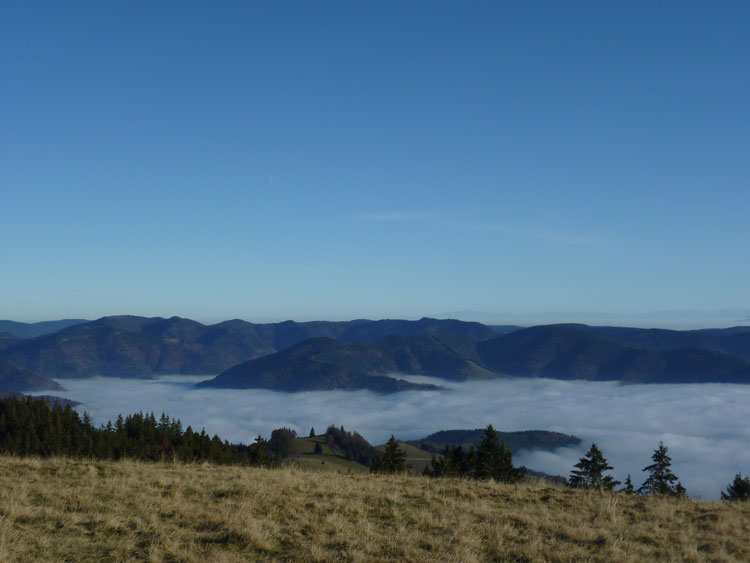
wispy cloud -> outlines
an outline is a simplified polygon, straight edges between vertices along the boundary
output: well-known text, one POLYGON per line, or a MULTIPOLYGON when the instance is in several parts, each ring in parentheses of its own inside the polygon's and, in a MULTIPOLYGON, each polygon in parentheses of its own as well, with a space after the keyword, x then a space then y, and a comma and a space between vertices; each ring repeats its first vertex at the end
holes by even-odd
POLYGON ((602 244, 604 240, 599 236, 582 233, 577 233, 545 228, 530 224, 526 225, 495 220, 488 221, 484 218, 472 218, 455 214, 438 213, 427 211, 395 211, 393 212, 363 213, 354 215, 354 220, 376 223, 423 223, 439 229, 503 234, 526 239, 552 244, 571 246, 589 246, 602 244))
POLYGON ((262 390, 193 389, 192 384, 202 378, 180 376, 153 381, 100 378, 62 381, 68 397, 80 401, 98 424, 133 411, 164 411, 197 429, 204 428, 232 441, 250 442, 259 432, 267 437, 272 429, 287 425, 306 435, 312 425, 320 432, 329 424, 342 424, 361 433, 373 443, 383 443, 392 433, 402 439, 418 439, 440 429, 482 427, 491 422, 501 430, 547 429, 577 435, 585 441, 577 448, 562 448, 552 452, 516 452, 514 462, 551 473, 567 475, 592 442, 597 442, 614 468, 614 476, 622 481, 629 472, 637 485, 644 480, 643 468, 650 463, 650 456, 661 439, 669 447, 673 468, 691 495, 716 499, 738 471, 750 472, 749 429, 746 422, 750 416, 750 385, 637 385, 623 386, 612 383, 526 379, 511 379, 445 384, 452 388, 445 391, 412 391, 383 396, 366 391, 337 391, 288 394, 262 390))
POLYGON ((602 238, 593 235, 552 230, 534 226, 513 224, 500 222, 472 221, 461 220, 446 224, 455 229, 476 231, 490 233, 501 233, 517 237, 535 240, 548 243, 573 246, 588 246, 601 244, 602 238))

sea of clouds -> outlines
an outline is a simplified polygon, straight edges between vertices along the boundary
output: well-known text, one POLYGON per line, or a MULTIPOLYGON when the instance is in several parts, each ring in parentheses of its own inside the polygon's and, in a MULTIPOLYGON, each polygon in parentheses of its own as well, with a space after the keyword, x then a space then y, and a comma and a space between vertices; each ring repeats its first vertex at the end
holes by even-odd
POLYGON ((167 414, 198 430, 202 428, 232 442, 250 443, 259 433, 267 438, 272 430, 283 426, 295 429, 301 435, 307 435, 311 427, 322 433, 330 423, 357 431, 374 444, 385 442, 392 433, 399 439, 417 439, 442 429, 473 429, 492 423, 496 429, 507 431, 537 429, 574 434, 584 441, 578 448, 559 448, 553 452, 523 451, 514 453, 514 464, 564 476, 595 441, 614 468, 613 475, 622 482, 629 472, 636 487, 646 478, 643 472, 660 440, 669 448, 673 469, 691 496, 715 500, 737 472, 750 473, 750 386, 722 384, 644 385, 540 379, 507 379, 457 383, 417 376, 405 378, 415 381, 435 383, 449 388, 442 391, 409 391, 385 396, 368 391, 321 391, 290 394, 261 390, 195 389, 194 384, 206 376, 169 376, 154 380, 103 378, 59 381, 67 390, 63 395, 82 403, 78 410, 87 411, 98 425, 119 415, 142 411, 167 414))

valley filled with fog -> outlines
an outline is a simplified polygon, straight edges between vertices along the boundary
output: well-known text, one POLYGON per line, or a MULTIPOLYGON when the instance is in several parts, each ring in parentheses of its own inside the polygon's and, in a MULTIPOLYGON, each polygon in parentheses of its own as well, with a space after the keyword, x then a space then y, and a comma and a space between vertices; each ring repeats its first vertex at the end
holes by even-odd
POLYGON ((272 429, 286 426, 306 436, 312 426, 321 433, 332 423, 358 432, 375 445, 385 442, 392 433, 401 440, 418 439, 438 430, 479 428, 491 423, 500 431, 540 429, 576 435, 584 441, 577 448, 560 448, 553 452, 523 451, 515 453, 513 463, 549 473, 567 475, 592 442, 596 442, 614 468, 613 475, 622 482, 629 472, 637 488, 645 478, 642 468, 651 463, 650 457, 661 439, 668 446, 673 470, 691 496, 715 500, 737 472, 750 473, 750 386, 726 384, 635 385, 541 379, 505 379, 459 383, 417 376, 404 379, 446 386, 443 391, 410 391, 386 395, 365 391, 325 391, 286 393, 262 390, 195 389, 193 385, 207 376, 168 376, 153 380, 99 378, 59 381, 67 390, 60 395, 82 403, 77 410, 89 412, 97 426, 131 412, 164 412, 199 431, 203 428, 232 442, 250 443, 259 433, 268 438, 272 429))

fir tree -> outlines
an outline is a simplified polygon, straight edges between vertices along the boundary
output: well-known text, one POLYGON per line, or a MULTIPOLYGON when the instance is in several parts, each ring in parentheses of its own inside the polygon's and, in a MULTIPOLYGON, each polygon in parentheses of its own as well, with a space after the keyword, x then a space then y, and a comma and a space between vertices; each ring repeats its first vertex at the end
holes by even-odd
POLYGON ((623 488, 618 491, 628 495, 633 495, 635 492, 633 484, 631 479, 631 475, 629 473, 626 478, 625 484, 623 488))
POLYGON ((667 448, 661 441, 651 457, 654 463, 644 468, 643 471, 648 471, 650 475, 638 490, 638 494, 643 495, 655 495, 684 496, 685 490, 681 483, 674 484, 678 479, 676 475, 671 472, 671 459, 667 454, 667 448))
POLYGON ((686 496, 686 491, 685 487, 681 484, 681 481, 678 481, 677 485, 675 487, 675 496, 679 497, 681 498, 686 496))
POLYGON ((399 445, 393 434, 385 445, 383 452, 377 453, 371 467, 371 472, 382 473, 398 473, 405 472, 408 468, 405 461, 406 455, 399 445))
POLYGON ((430 463, 425 469, 423 473, 428 476, 433 477, 451 477, 466 476, 467 470, 465 462, 466 457, 462 446, 455 446, 447 445, 445 448, 441 457, 437 457, 433 455, 430 463))
POLYGON ((314 427, 311 427, 309 435, 310 439, 311 438, 315 437, 315 431, 314 427))
POLYGON ((251 465, 269 466, 273 464, 273 460, 269 454, 267 442, 259 433, 254 443, 250 447, 248 460, 251 465))
POLYGON ((437 457, 432 454, 430 463, 426 466, 423 471, 423 475, 435 478, 445 476, 446 462, 445 456, 437 457))
POLYGON ((520 481, 521 475, 514 467, 512 461, 512 453, 505 445, 504 441, 500 442, 497 434, 492 425, 490 424, 485 431, 485 434, 477 450, 474 477, 478 479, 493 479, 497 481, 510 482, 520 481))
POLYGON ((729 501, 747 502, 750 501, 750 476, 746 476, 743 478, 741 473, 737 473, 732 483, 728 485, 726 493, 721 491, 721 496, 722 500, 729 501))
POLYGON ((591 447, 584 457, 573 467, 579 468, 572 471, 569 480, 569 486, 576 488, 592 488, 604 490, 611 490, 621 482, 615 481, 611 476, 602 474, 614 468, 608 464, 606 459, 595 443, 592 443, 591 447))

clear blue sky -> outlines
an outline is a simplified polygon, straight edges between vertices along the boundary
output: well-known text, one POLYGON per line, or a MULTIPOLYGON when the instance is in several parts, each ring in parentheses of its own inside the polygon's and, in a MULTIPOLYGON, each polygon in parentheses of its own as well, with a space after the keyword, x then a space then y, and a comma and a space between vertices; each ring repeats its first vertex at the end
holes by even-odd
POLYGON ((112 314, 179 315, 207 321, 238 317, 253 320, 413 317, 461 310, 531 313, 566 310, 624 313, 669 309, 748 307, 750 268, 750 3, 746 2, 680 2, 5 2, 0 19, 1 113, 0 130, 0 317, 27 321, 112 314))

